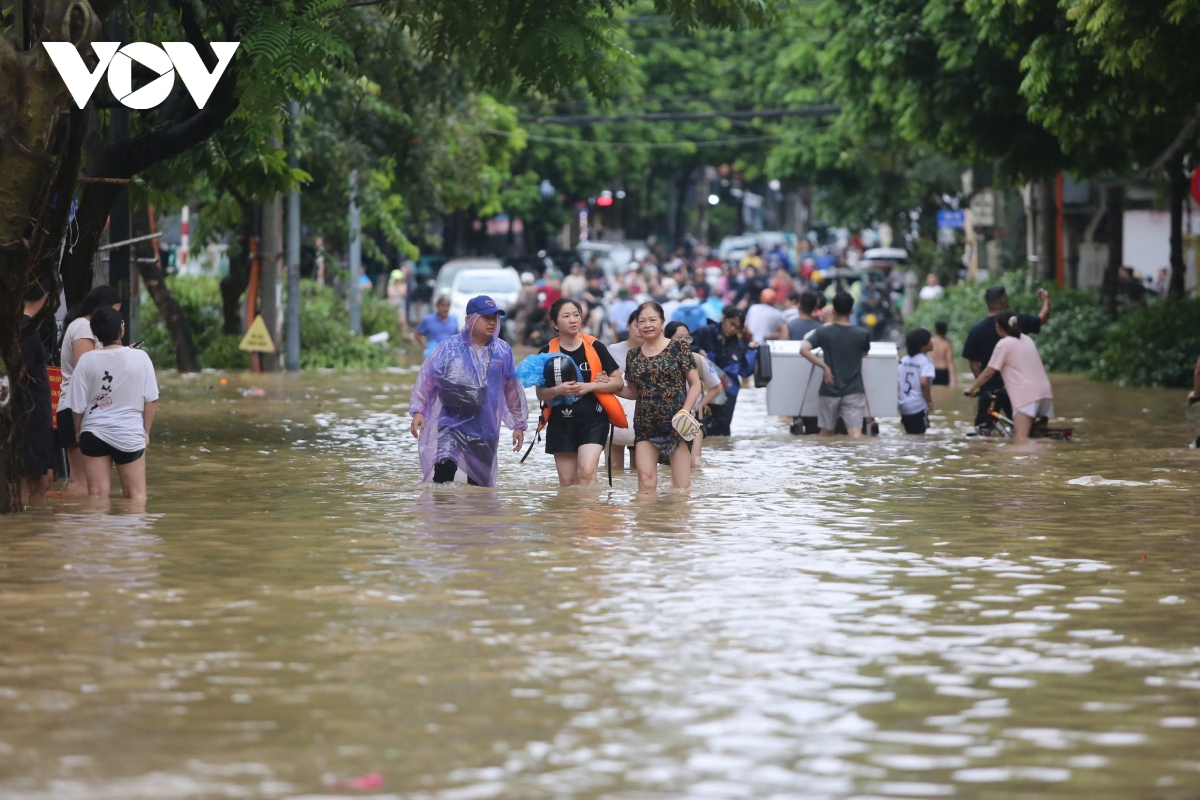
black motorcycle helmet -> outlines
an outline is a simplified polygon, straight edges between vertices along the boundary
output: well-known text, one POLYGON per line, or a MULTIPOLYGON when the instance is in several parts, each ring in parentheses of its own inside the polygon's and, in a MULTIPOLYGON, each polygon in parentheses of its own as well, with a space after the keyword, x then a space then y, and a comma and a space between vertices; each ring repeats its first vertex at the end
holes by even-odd
POLYGON ((546 363, 544 367, 544 385, 550 389, 565 383, 579 381, 575 362, 568 356, 560 354, 554 354, 546 363))

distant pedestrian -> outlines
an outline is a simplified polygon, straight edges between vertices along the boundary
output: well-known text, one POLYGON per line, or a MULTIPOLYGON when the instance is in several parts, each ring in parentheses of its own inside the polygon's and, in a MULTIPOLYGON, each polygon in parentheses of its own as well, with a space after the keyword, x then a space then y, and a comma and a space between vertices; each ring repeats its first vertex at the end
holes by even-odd
POLYGON ((923 301, 931 301, 936 300, 942 297, 944 293, 944 288, 940 285, 940 281, 937 275, 931 272, 927 275, 926 284, 919 292, 919 298, 923 301))
POLYGON ((372 279, 366 273, 365 267, 360 267, 357 282, 358 287, 362 295, 367 295, 374 291, 374 284, 372 279))
POLYGON ((449 314, 451 305, 449 297, 440 296, 435 305, 436 311, 426 316, 417 327, 413 335, 414 340, 422 347, 424 357, 428 358, 439 344, 452 338, 457 335, 459 331, 456 319, 449 314))
POLYGON ((401 329, 401 336, 407 336, 408 324, 407 308, 408 300, 409 278, 403 269, 398 269, 391 272, 388 280, 387 289, 388 304, 394 309, 401 329))
POLYGON ((64 319, 64 333, 60 344, 62 381, 57 416, 56 445, 66 452, 69 471, 66 493, 71 496, 88 496, 88 487, 84 459, 79 449, 72 412, 68 399, 68 391, 76 365, 83 354, 94 350, 98 346, 90 325, 91 316, 99 307, 109 307, 119 312, 121 308, 121 297, 116 288, 108 285, 100 285, 93 288, 78 306, 64 319))
POLYGON ((788 328, 782 313, 773 306, 776 300, 776 292, 771 289, 765 289, 760 294, 758 298, 747 310, 745 320, 745 327, 750 332, 753 342, 760 345, 767 341, 784 339, 788 339, 788 328))
POLYGON ((810 334, 801 344, 801 355, 824 373, 824 379, 819 390, 819 424, 821 436, 834 436, 839 417, 844 421, 849 437, 861 437, 863 424, 868 414, 865 390, 862 378, 862 361, 870 350, 870 333, 864 328, 852 325, 850 320, 854 309, 853 297, 845 292, 838 292, 832 302, 834 317, 832 324, 825 325, 810 334), (817 348, 823 349, 823 361, 812 352, 817 348))
POLYGON ((999 340, 987 365, 964 394, 974 398, 995 375, 1003 376, 1003 386, 1015 411, 1012 417, 1015 440, 1027 439, 1034 424, 1040 419, 1048 419, 1054 416, 1053 395, 1050 382, 1036 346, 1030 337, 1022 334, 1020 327, 1020 315, 1006 309, 995 314, 994 322, 999 340))
POLYGON ((799 303, 802 294, 795 291, 791 291, 785 297, 782 312, 785 322, 789 324, 800 317, 799 303))
POLYGON ((933 407, 931 387, 936 373, 934 363, 929 355, 933 348, 932 336, 927 329, 921 328, 907 333, 906 342, 907 355, 901 360, 898 373, 899 387, 899 406, 902 426, 907 434, 924 434, 929 428, 929 413, 933 407))
POLYGON ((609 310, 609 317, 612 322, 617 342, 623 341, 629 337, 629 325, 627 321, 638 308, 638 304, 632 299, 630 290, 626 287, 620 287, 617 292, 617 300, 609 310))
POLYGON ((689 416, 700 395, 700 382, 697 368, 688 345, 683 342, 670 340, 664 334, 664 322, 662 308, 656 302, 646 302, 639 306, 635 323, 645 341, 641 346, 629 352, 624 376, 625 386, 619 394, 637 403, 634 419, 635 441, 635 456, 640 493, 651 493, 657 489, 659 459, 661 454, 670 460, 673 487, 684 488, 690 487, 691 465, 690 448, 674 427, 675 418, 682 412, 689 416))
POLYGON ((80 452, 83 456, 89 496, 106 499, 110 492, 112 467, 116 466, 124 497, 141 502, 146 501, 147 489, 145 450, 149 445, 159 394, 153 363, 144 351, 122 345, 124 326, 120 313, 107 306, 100 306, 91 315, 90 326, 99 347, 83 355, 77 363, 66 395, 68 406, 72 411, 80 452))
POLYGON ((935 325, 935 331, 932 341, 931 357, 935 367, 935 375, 932 385, 939 386, 957 385, 957 378, 953 345, 948 339, 948 322, 939 320, 935 325))
POLYGON ((803 340, 809 333, 821 327, 821 323, 814 317, 819 301, 819 296, 809 291, 797 296, 797 317, 788 323, 788 338, 794 341, 803 340))
POLYGON ((24 450, 22 454, 20 487, 21 501, 24 504, 47 493, 54 479, 54 420, 46 354, 39 331, 39 320, 48 298, 47 290, 39 283, 35 283, 25 292, 22 317, 20 325, 21 348, 25 371, 25 378, 20 396, 24 401, 24 408, 18 408, 16 416, 23 434, 24 450))
POLYGON ((735 409, 742 378, 747 378, 753 374, 754 364, 749 354, 753 348, 744 340, 744 311, 731 306, 724 308, 720 325, 708 325, 693 333, 693 346, 705 355, 708 360, 728 377, 725 387, 726 403, 712 407, 712 414, 705 422, 707 436, 731 436, 731 422, 735 409))
POLYGON ((520 450, 528 424, 528 407, 523 388, 518 380, 511 348, 498 335, 502 312, 488 296, 478 296, 468 301, 466 324, 460 333, 438 345, 422 366, 411 394, 409 411, 412 415, 411 434, 418 439, 418 448, 424 480, 439 483, 451 483, 460 469, 466 474, 469 484, 494 488, 496 481, 501 423, 512 429, 513 450, 520 450))

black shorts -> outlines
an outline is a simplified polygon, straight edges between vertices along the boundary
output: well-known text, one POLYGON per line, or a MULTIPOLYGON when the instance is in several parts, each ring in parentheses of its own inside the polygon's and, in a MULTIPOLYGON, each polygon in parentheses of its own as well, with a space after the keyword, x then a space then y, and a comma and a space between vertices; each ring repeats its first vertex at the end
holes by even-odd
POLYGON ((906 433, 911 434, 924 434, 928 429, 929 425, 927 411, 914 414, 901 415, 901 422, 906 433))
POLYGON ((592 417, 581 419, 565 419, 554 415, 546 427, 546 443, 545 452, 550 454, 563 453, 576 453, 581 445, 593 444, 603 446, 607 444, 609 433, 609 422, 606 416, 592 417))
POLYGON ((945 386, 950 386, 950 373, 949 369, 939 369, 941 368, 935 370, 935 375, 932 382, 932 385, 945 386))
POLYGON ((55 436, 57 447, 64 450, 79 447, 76 437, 75 426, 73 413, 71 409, 63 408, 57 412, 57 428, 55 432, 55 436))
POLYGON ((50 430, 28 431, 24 434, 25 443, 22 458, 22 466, 23 474, 34 477, 40 477, 54 469, 55 461, 55 447, 54 432, 50 430))
POLYGON ((93 458, 110 457, 115 465, 121 466, 132 463, 143 457, 145 449, 140 449, 134 452, 121 451, 101 439, 90 432, 83 432, 79 439, 79 447, 82 455, 93 458))

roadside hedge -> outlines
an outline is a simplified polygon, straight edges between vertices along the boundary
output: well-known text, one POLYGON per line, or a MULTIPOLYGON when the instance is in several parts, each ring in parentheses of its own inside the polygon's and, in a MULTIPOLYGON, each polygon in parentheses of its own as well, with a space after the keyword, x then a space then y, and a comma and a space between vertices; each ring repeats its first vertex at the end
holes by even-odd
MULTIPOLYGON (((1132 386, 1189 386, 1200 347, 1200 301, 1162 302, 1155 300, 1135 309, 1123 304, 1116 322, 1106 315, 1097 292, 1046 287, 1051 295, 1052 311, 1050 321, 1035 338, 1043 361, 1050 372, 1087 373, 1091 378, 1132 386)), ((956 353, 960 353, 969 328, 988 314, 983 299, 985 284, 961 284, 948 287, 940 300, 922 302, 906 322, 908 328, 925 327, 932 331, 937 320, 947 321, 956 353)), ((1000 280, 1009 291, 1011 307, 1018 312, 1036 314, 1040 307, 1035 292, 1026 289, 1024 273, 1009 273, 1000 280)))
MULTIPOLYGON (((306 369, 327 368, 344 369, 377 368, 398 365, 405 342, 401 340, 397 316, 385 301, 373 295, 365 295, 362 308, 363 336, 352 336, 349 332, 348 309, 332 288, 308 280, 301 283, 301 368, 306 369), (367 341, 366 337, 383 331, 390 333, 389 345, 377 345, 367 341)), ((249 354, 237 349, 242 336, 222 334, 223 317, 219 284, 215 278, 204 276, 176 276, 168 278, 168 285, 181 305, 189 322, 203 368, 230 370, 249 369, 249 354)), ((144 347, 160 370, 175 367, 175 357, 169 334, 151 301, 144 299, 142 305, 142 327, 144 347)))

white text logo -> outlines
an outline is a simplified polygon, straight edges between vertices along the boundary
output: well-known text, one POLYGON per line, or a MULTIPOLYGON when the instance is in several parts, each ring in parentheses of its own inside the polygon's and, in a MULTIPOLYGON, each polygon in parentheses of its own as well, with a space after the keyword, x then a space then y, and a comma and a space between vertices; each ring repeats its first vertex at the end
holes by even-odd
POLYGON ((128 108, 141 110, 153 108, 166 100, 173 88, 176 71, 199 109, 204 107, 239 46, 239 42, 212 42, 211 46, 219 62, 210 73, 192 44, 185 42, 163 42, 161 48, 147 42, 135 42, 123 46, 118 42, 94 42, 93 47, 99 61, 94 71, 89 71, 75 46, 64 42, 47 42, 43 45, 80 110, 88 103, 106 69, 109 87, 116 99, 128 108), (135 91, 132 85, 132 69, 134 60, 161 76, 135 91))

